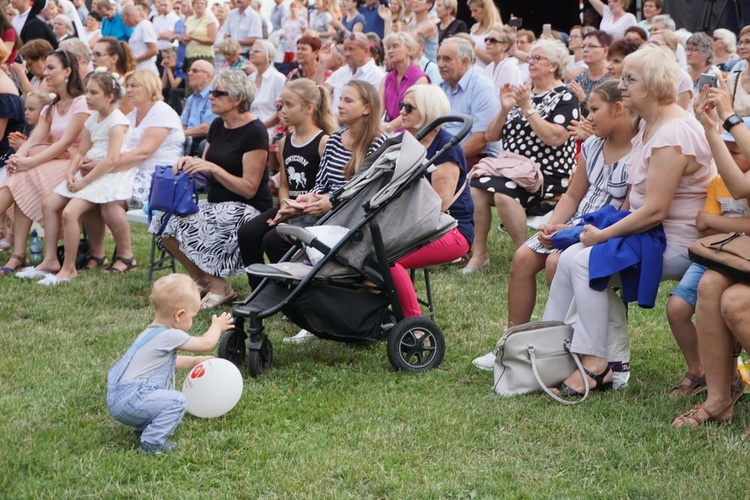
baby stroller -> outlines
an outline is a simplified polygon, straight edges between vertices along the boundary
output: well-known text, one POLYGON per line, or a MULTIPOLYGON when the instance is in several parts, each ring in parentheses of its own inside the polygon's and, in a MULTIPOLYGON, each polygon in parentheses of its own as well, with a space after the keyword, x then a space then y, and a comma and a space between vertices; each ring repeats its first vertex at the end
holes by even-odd
POLYGON ((441 201, 424 176, 428 169, 443 152, 458 144, 470 131, 473 120, 467 116, 444 116, 429 124, 415 136, 405 132, 388 140, 374 153, 367 157, 353 178, 330 197, 335 207, 312 227, 305 228, 289 224, 279 224, 277 232, 295 245, 278 264, 252 264, 245 272, 264 278, 246 300, 233 304, 234 328, 224 333, 220 341, 218 355, 241 367, 246 362, 250 376, 256 377, 271 368, 273 348, 262 324, 263 319, 282 311, 293 323, 323 339, 347 342, 378 341, 386 339, 389 360, 396 370, 423 371, 437 367, 444 357, 445 337, 436 323, 424 317, 404 318, 389 270, 396 260, 437 239, 456 226, 456 220, 441 211, 441 201), (441 124, 456 121, 464 124, 459 133, 431 159, 425 159, 426 153, 419 140, 441 124), (339 237, 331 242, 320 234, 331 229, 339 230, 339 237))

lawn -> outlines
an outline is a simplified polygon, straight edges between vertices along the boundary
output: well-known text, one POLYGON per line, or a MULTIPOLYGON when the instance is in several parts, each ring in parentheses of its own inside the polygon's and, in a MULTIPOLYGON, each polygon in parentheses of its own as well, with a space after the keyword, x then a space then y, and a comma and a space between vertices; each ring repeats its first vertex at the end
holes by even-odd
MULTIPOLYGON (((0 495, 4 498, 126 497, 355 498, 627 497, 745 497, 750 486, 750 475, 743 464, 748 441, 742 434, 750 425, 750 397, 740 401, 732 423, 690 431, 670 429, 671 418, 698 402, 699 398, 671 400, 664 395, 685 369, 663 315, 670 284, 664 286, 655 310, 630 309, 633 375, 628 389, 594 395, 583 405, 564 407, 541 395, 502 399, 491 392, 491 373, 475 370, 470 359, 489 350, 500 336, 506 320, 507 276, 511 252, 509 238, 495 230, 491 236, 492 268, 464 277, 450 265, 432 272, 438 320, 447 337, 447 355, 439 369, 418 375, 393 372, 383 344, 356 346, 320 341, 297 346, 282 345, 281 339, 298 331, 295 326, 277 317, 266 323, 276 351, 273 369, 260 379, 247 379, 239 405, 225 417, 205 421, 187 416, 175 434, 180 450, 168 456, 142 457, 129 430, 109 417, 104 400, 106 372, 150 319, 145 267, 125 276, 102 276, 94 271, 53 289, 9 277, 0 278, 0 343, 3 355, 0 364, 0 495)), ((135 254, 144 265, 149 240, 142 225, 134 227, 135 254)), ((210 319, 210 313, 202 311, 192 333, 202 334, 210 319)), ((240 297, 249 292, 244 276, 232 279, 240 297)), ((540 304, 547 292, 540 286, 540 304)), ((185 372, 176 375, 179 387, 185 372)))

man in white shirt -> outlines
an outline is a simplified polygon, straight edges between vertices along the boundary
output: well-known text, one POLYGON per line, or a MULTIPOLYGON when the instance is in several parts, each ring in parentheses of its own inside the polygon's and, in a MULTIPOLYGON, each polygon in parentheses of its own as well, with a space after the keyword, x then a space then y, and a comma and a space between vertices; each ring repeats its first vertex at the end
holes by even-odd
POLYGON ((230 11, 221 30, 225 38, 233 38, 240 44, 242 53, 246 55, 256 40, 263 37, 263 32, 262 28, 263 22, 261 16, 250 7, 251 0, 235 0, 236 8, 230 11))
POLYGON ((20 13, 13 18, 11 22, 17 34, 20 35, 22 29, 28 17, 29 12, 31 8, 30 0, 11 0, 11 5, 20 13))
POLYGON ((155 4, 157 14, 153 19, 152 23, 157 33, 157 47, 159 51, 166 49, 171 48, 176 46, 176 42, 170 41, 173 34, 175 23, 180 20, 179 16, 174 12, 171 0, 157 0, 155 4))
MULTIPOLYGON (((350 81, 355 79, 365 81, 371 84, 378 89, 386 71, 376 65, 369 52, 370 40, 362 33, 350 33, 344 41, 344 49, 345 65, 335 71, 331 75, 324 83, 332 95, 332 109, 336 112, 343 87, 350 81)), ((325 75, 325 69, 317 71, 316 75, 325 75)))
POLYGON ((145 69, 158 74, 158 70, 156 64, 156 57, 158 53, 157 42, 158 38, 156 30, 151 22, 146 19, 146 12, 139 6, 132 4, 126 4, 122 9, 120 14, 124 23, 128 27, 134 27, 133 32, 129 40, 129 44, 134 57, 136 61, 136 69, 145 69))

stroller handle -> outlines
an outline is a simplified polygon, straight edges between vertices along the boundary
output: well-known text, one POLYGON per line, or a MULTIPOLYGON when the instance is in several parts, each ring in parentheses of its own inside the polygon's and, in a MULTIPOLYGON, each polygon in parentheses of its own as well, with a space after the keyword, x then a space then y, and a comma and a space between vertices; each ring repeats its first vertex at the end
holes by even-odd
POLYGON ((452 147, 461 142, 469 133, 473 124, 473 118, 467 115, 445 115, 434 120, 417 132, 414 137, 419 141, 439 126, 451 122, 459 122, 463 124, 462 128, 455 135, 451 140, 451 147, 452 147))

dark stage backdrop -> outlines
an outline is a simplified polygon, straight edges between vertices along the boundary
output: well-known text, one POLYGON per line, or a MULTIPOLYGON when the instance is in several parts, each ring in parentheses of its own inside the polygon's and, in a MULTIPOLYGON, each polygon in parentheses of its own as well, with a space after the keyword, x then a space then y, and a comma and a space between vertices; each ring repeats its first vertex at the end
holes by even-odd
MULTIPOLYGON (((580 24, 578 0, 499 0, 494 0, 500 9, 503 22, 507 22, 511 14, 523 19, 523 28, 532 30, 537 34, 541 33, 543 24, 550 23, 553 29, 567 32, 570 26, 580 24)), ((459 8, 459 17, 465 21, 470 28, 474 24, 465 0, 458 0, 459 8)))

